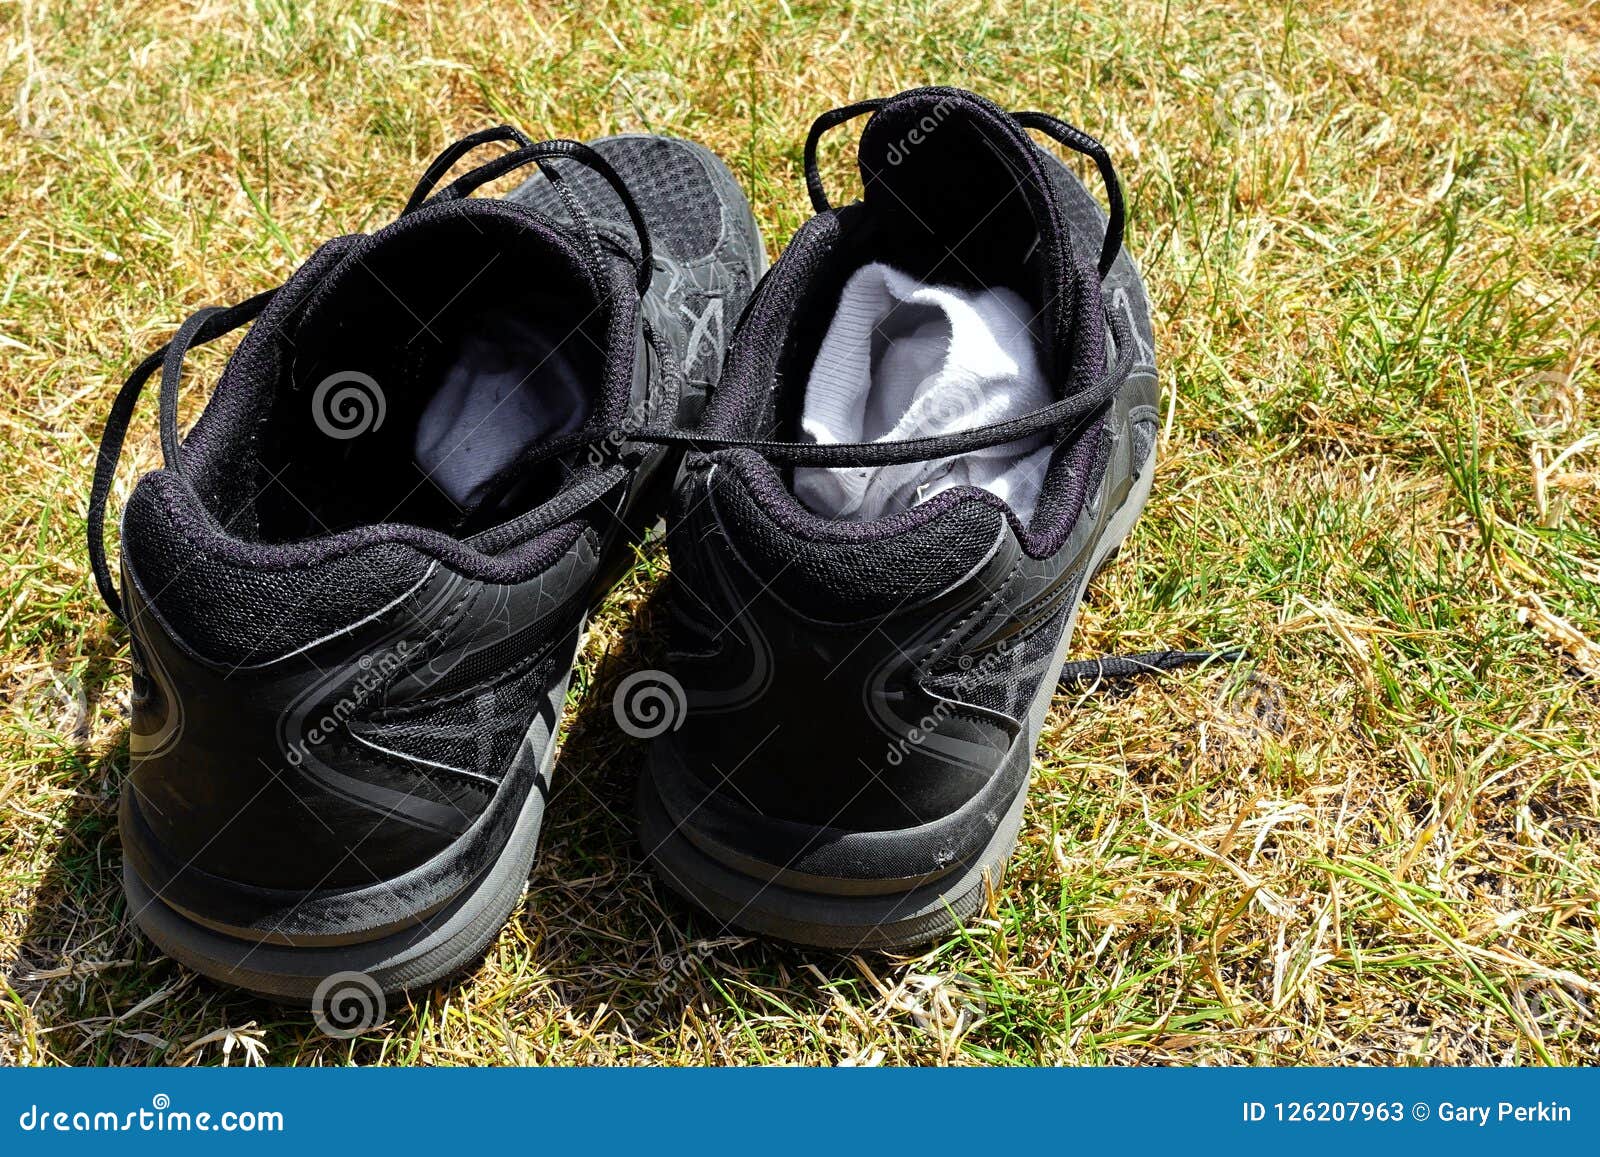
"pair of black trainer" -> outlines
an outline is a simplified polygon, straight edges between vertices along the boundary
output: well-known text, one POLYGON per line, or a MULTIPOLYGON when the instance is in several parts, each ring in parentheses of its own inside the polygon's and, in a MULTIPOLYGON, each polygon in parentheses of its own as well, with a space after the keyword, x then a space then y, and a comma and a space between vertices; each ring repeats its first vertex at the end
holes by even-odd
MULTIPOLYGON (((671 667, 624 681, 659 709, 637 799, 641 841, 663 880, 722 922, 809 946, 904 948, 948 934, 979 908, 1015 846, 1034 751, 1086 584, 1131 529, 1151 487, 1158 398, 1148 298, 1123 244, 1123 198, 1102 145, 1050 115, 1007 112, 970 92, 931 87, 826 113, 805 142, 806 181, 816 210, 769 273, 750 207, 726 168, 702 146, 654 135, 535 143, 507 126, 468 136, 438 157, 392 225, 326 242, 284 285, 229 308, 201 310, 137 369, 116 398, 99 456, 89 515, 89 549, 102 596, 129 628, 133 661, 132 771, 119 810, 129 912, 164 952, 204 974, 268 995, 304 999, 329 975, 358 970, 388 992, 432 983, 475 962, 515 907, 534 856, 572 664, 588 616, 665 513, 670 563, 671 667), (1023 414, 902 440, 824 442, 799 436, 808 375, 850 275, 877 261, 921 283, 1018 294, 1030 310, 1027 333, 1054 400, 1023 414), (989 489, 960 484, 873 518, 828 516, 796 498, 795 469, 871 473, 906 463, 950 460, 1027 440, 1048 448, 1036 503, 1026 519, 989 489), (140 478, 123 513, 121 594, 105 559, 103 513, 136 399, 158 370, 163 468, 140 478), (179 438, 176 400, 186 350, 251 323, 189 435, 179 438), (870 111, 858 150, 864 198, 831 208, 815 163, 822 132, 870 111), (1109 216, 1066 166, 1029 137, 1032 128, 1093 159, 1108 188, 1109 216), (537 173, 504 199, 468 196, 482 184, 530 164, 537 173), (439 188, 466 154, 499 141, 513 147, 439 188)), ((883 327, 872 335, 875 361, 901 339, 883 327)), ((1134 670, 1195 657, 1142 656, 1134 670)))

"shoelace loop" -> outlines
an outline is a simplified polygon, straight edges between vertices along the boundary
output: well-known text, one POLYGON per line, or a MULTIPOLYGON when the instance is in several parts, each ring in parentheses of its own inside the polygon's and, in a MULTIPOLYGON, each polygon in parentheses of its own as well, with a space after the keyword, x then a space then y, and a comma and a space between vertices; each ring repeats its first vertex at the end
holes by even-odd
POLYGON ((204 344, 258 317, 277 292, 276 287, 231 307, 206 307, 188 318, 171 341, 145 358, 127 379, 116 396, 98 450, 87 516, 88 551, 97 587, 108 608, 120 621, 125 621, 123 604, 107 560, 104 531, 105 509, 136 404, 150 376, 158 367, 162 370, 159 405, 160 434, 165 467, 179 470, 179 436, 177 426, 177 406, 183 358, 193 346, 204 344))
POLYGON ((1093 160, 1106 188, 1108 209, 1107 225, 1097 266, 1099 276, 1103 280, 1107 277, 1123 245, 1125 226, 1125 207, 1121 184, 1107 150, 1098 140, 1072 125, 1051 115, 1035 111, 1021 111, 1013 114, 1014 119, 1021 125, 1044 133, 1064 146, 1093 160))
POLYGON ((635 231, 641 249, 635 283, 641 296, 648 291, 653 273, 653 253, 647 221, 623 179, 604 157, 587 144, 573 140, 557 139, 535 143, 513 127, 504 125, 471 134, 447 148, 425 171, 401 215, 409 214, 430 201, 445 202, 463 199, 482 185, 530 164, 537 165, 561 197, 580 228, 592 239, 592 222, 566 188, 558 171, 552 166, 541 165, 540 161, 569 159, 585 165, 606 181, 617 195, 635 231), (503 141, 517 142, 518 147, 472 169, 434 194, 437 184, 454 164, 482 145, 503 141))
POLYGON ((535 142, 515 127, 503 124, 471 133, 450 145, 428 166, 401 212, 402 217, 416 210, 427 200, 440 180, 467 154, 486 144, 509 141, 521 148, 531 147, 535 142))
POLYGON ((804 169, 807 188, 815 213, 823 213, 832 210, 820 173, 817 156, 820 139, 828 131, 868 112, 875 112, 888 102, 883 98, 874 98, 828 111, 817 117, 810 129, 804 148, 804 169))
MULTIPOLYGON (((1125 206, 1121 186, 1108 152, 1097 139, 1059 118, 1038 111, 1021 111, 1010 114, 1019 125, 1042 132, 1064 146, 1093 160, 1107 190, 1108 220, 1097 268, 1102 280, 1108 275, 1122 247, 1125 228, 1125 206)), ((869 112, 877 112, 889 102, 884 98, 873 98, 829 111, 816 118, 808 133, 803 156, 806 185, 816 213, 828 212, 832 208, 821 177, 817 155, 821 138, 828 131, 869 112)))

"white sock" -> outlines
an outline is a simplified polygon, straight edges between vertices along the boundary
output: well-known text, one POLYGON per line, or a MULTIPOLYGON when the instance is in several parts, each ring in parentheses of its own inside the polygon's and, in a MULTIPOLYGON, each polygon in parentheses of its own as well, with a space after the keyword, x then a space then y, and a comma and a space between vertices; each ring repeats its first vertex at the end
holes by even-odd
MULTIPOLYGON (((1034 312, 1020 295, 1006 288, 977 291, 923 283, 887 265, 875 262, 856 271, 846 283, 835 315, 820 348, 807 385, 802 414, 802 431, 818 443, 885 441, 950 434, 1021 416, 1055 401, 1039 363, 1031 322, 1034 312)), ((970 452, 954 458, 892 466, 842 469, 796 468, 795 494, 813 510, 840 519, 871 520, 905 509, 951 487, 978 486, 1004 499, 1025 523, 1032 515, 1052 451, 1043 433, 1025 441, 970 452)))

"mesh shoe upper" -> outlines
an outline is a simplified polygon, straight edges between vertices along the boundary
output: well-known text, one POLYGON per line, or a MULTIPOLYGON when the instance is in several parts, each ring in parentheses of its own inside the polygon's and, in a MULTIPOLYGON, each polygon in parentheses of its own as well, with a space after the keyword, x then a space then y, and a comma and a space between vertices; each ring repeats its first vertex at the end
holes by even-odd
MULTIPOLYGON (((708 150, 691 142, 640 133, 600 139, 592 145, 624 177, 649 223, 655 257, 653 295, 644 303, 648 318, 682 352, 690 396, 678 414, 679 425, 694 426, 705 397, 719 373, 728 334, 766 265, 764 248, 743 192, 724 166, 708 150)), ((557 166, 593 219, 604 244, 637 260, 638 241, 614 191, 592 172, 570 164, 557 166)), ((556 220, 569 220, 571 211, 547 177, 541 172, 509 195, 511 200, 531 205, 556 220)))

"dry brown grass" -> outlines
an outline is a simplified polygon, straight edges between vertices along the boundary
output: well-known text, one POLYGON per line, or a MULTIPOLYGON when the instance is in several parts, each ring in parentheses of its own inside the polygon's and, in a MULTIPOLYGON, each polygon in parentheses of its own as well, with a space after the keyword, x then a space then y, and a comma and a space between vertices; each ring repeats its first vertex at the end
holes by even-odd
MULTIPOLYGON (((0 1061, 19 1063, 972 1063, 1585 1063, 1600 1057, 1600 385, 1594 370, 1600 327, 1600 11, 1592 3, 1374 2, 1329 6, 1134 1, 1086 13, 1058 3, 656 4, 48 4, 0 6, 0 450, 7 477, 0 556, 0 985, 0 1061), (391 216, 426 158, 462 131, 507 118, 540 135, 594 136, 639 122, 702 140, 730 159, 775 244, 804 219, 798 150, 811 117, 828 107, 927 81, 959 82, 1014 106, 1055 110, 1108 141, 1131 193, 1132 235, 1159 308, 1167 408, 1158 491, 1128 551, 1095 585, 1078 640, 1082 654, 1226 640, 1249 647, 1254 667, 1059 700, 1046 732, 1015 869, 972 934, 914 959, 812 955, 714 935, 644 873, 624 819, 640 750, 609 726, 609 696, 618 676, 657 652, 654 555, 613 600, 584 655, 541 859, 522 907, 475 976, 392 1010, 386 1025, 350 1044, 321 1038, 304 1016, 222 990, 166 962, 130 929, 119 890, 114 801, 126 770, 127 651, 91 592, 81 534, 92 454, 115 384, 196 305, 235 300, 283 278, 317 241, 391 216)), ((158 459, 152 406, 129 452, 143 470, 158 459)), ((832 146, 831 180, 849 182, 843 148, 832 146)))

